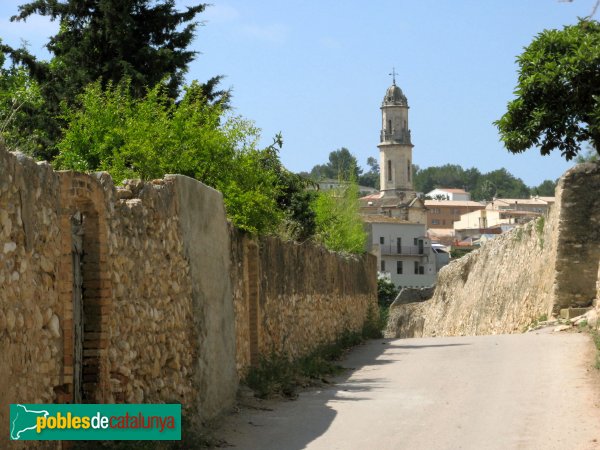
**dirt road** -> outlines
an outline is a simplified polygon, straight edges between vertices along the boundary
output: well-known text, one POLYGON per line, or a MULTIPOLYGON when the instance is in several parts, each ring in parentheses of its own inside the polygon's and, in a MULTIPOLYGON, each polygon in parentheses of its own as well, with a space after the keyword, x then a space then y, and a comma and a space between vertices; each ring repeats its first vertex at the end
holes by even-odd
POLYGON ((515 335, 373 341, 352 351, 342 364, 356 369, 337 379, 337 385, 303 392, 297 401, 267 402, 261 405, 272 410, 245 409, 228 418, 217 435, 235 448, 247 450, 344 449, 408 449, 412 450, 455 449, 600 449, 600 418, 598 374, 593 367, 594 350, 588 335, 575 333, 549 333, 543 332, 515 335))

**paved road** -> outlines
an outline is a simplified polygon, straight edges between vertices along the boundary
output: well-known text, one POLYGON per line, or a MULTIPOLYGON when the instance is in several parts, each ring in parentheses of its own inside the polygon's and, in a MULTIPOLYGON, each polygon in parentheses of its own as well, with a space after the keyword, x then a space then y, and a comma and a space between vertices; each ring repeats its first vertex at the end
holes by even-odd
POLYGON ((541 333, 536 334, 373 341, 352 351, 343 364, 357 369, 338 379, 336 386, 303 392, 297 401, 264 403, 272 411, 245 409, 229 418, 217 435, 236 448, 247 450, 347 449, 427 449, 545 449, 600 449, 600 419, 598 373, 592 366, 594 351, 588 335, 574 333, 541 333))

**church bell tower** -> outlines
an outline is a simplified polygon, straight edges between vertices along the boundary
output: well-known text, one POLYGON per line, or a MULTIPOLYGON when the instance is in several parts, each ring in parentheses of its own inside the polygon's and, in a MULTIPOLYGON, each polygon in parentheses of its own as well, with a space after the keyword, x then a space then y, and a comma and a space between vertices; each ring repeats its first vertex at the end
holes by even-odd
POLYGON ((383 197, 398 197, 404 200, 415 196, 412 181, 412 149, 411 134, 408 124, 408 107, 407 98, 396 84, 395 79, 396 71, 392 72, 393 82, 386 92, 381 106, 382 116, 382 127, 378 147, 380 151, 380 190, 383 197))

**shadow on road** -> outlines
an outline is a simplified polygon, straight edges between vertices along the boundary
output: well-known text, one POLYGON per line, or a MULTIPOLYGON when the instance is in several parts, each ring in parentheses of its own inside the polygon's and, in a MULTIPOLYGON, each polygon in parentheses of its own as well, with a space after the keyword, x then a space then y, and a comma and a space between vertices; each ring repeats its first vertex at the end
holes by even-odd
MULTIPOLYGON (((334 378, 332 384, 317 388, 308 389, 300 393, 299 398, 293 401, 272 400, 260 401, 260 405, 249 408, 242 408, 240 412, 228 417, 220 428, 215 431, 215 437, 223 439, 228 447, 244 449, 279 450, 297 450, 302 449, 327 431, 337 414, 331 406, 337 403, 369 400, 371 391, 389 384, 386 379, 365 377, 365 372, 377 366, 394 363, 394 359, 385 359, 384 352, 398 348, 410 351, 428 347, 427 345, 389 345, 390 340, 374 340, 353 349, 340 364, 348 369, 341 375, 334 378), (353 374, 360 369, 363 376, 355 379, 353 374)), ((447 344, 450 346, 463 344, 447 344)))

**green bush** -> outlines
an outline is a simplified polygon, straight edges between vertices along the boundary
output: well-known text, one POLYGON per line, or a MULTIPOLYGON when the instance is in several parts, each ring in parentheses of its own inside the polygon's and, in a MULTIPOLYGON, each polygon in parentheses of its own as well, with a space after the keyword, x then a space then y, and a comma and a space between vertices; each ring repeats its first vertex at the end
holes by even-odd
POLYGON ((394 283, 388 280, 383 278, 378 278, 378 301, 380 305, 388 305, 394 301, 399 291, 396 287, 394 283))
POLYGON ((89 85, 79 97, 80 108, 66 108, 64 118, 68 125, 63 138, 58 144, 59 154, 54 163, 56 168, 83 171, 108 171, 117 184, 126 178, 156 179, 170 173, 187 175, 219 190, 223 193, 228 216, 236 226, 251 232, 267 233, 276 230, 285 213, 277 204, 282 192, 281 174, 282 168, 274 145, 262 150, 256 148, 260 131, 250 122, 239 117, 224 116, 221 106, 207 102, 202 95, 200 85, 193 83, 185 89, 185 94, 180 102, 176 103, 168 97, 166 86, 159 85, 150 90, 144 98, 132 98, 128 81, 103 89, 98 81, 89 85))
POLYGON ((316 215, 315 219, 316 225, 316 239, 323 243, 326 247, 334 251, 353 253, 365 253, 367 235, 359 214, 358 193, 358 185, 352 179, 341 188, 319 192, 312 205, 316 215))

